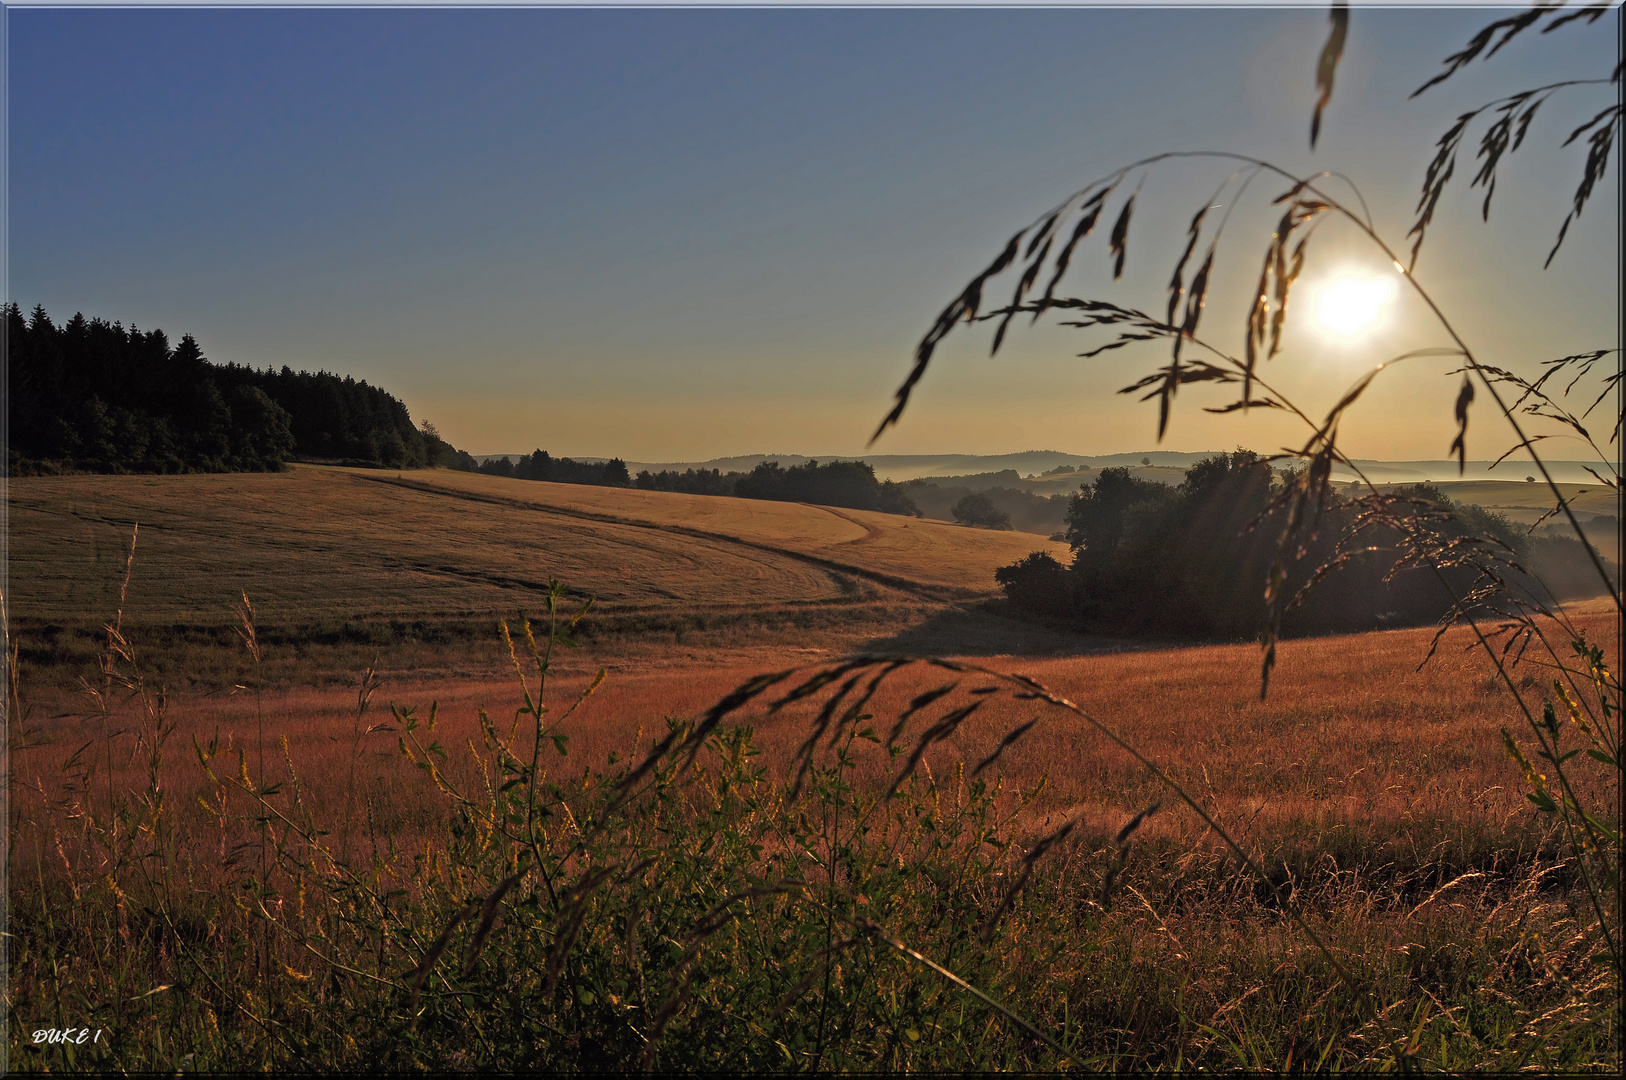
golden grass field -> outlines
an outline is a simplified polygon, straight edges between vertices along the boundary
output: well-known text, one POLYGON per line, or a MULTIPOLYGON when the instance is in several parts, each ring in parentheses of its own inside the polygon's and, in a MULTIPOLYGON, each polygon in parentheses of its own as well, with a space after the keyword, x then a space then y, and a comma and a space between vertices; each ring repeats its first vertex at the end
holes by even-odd
MULTIPOLYGON (((435 716, 445 778, 467 791, 482 791, 481 712, 505 736, 522 697, 495 620, 537 611, 550 577, 565 581, 623 623, 557 655, 549 690, 550 734, 569 738, 565 757, 541 745, 548 782, 584 792, 591 771, 642 757, 675 721, 691 720, 763 671, 816 668, 857 650, 937 655, 1036 680, 1106 724, 1193 796, 1274 881, 1306 890, 1341 954, 1381 968, 1408 1017, 1437 981, 1426 966, 1483 950, 1491 1000, 1504 984, 1525 993, 1514 950, 1573 927, 1574 889, 1547 903, 1535 865, 1562 847, 1503 745, 1503 730, 1531 741, 1516 701, 1462 627, 1448 633, 1427 665, 1430 627, 1282 641, 1268 698, 1261 700, 1257 643, 1190 645, 1093 639, 1014 622, 984 608, 995 567, 1037 549, 1064 551, 1039 537, 810 506, 534 483, 436 471, 395 473, 303 467, 278 475, 29 478, 11 485, 11 612, 24 661, 9 742, 12 853, 48 913, 59 897, 97 894, 125 943, 73 968, 90 1001, 131 941, 124 893, 105 869, 96 829, 139 838, 132 808, 163 806, 166 902, 203 913, 267 861, 265 833, 206 774, 193 747, 218 746, 217 768, 282 788, 270 800, 332 830, 331 849, 361 865, 386 853, 394 875, 446 848, 453 805, 398 749, 402 715, 435 716), (140 689, 99 676, 95 650, 120 618, 140 689), (352 640, 322 628, 371 622, 411 623, 411 633, 352 640), (230 627, 243 591, 253 599, 258 661, 230 627), (141 525, 122 614, 118 614, 132 522, 141 525), (604 670, 605 682, 568 717, 563 708, 604 670), (434 638, 440 625, 463 627, 451 644, 434 638), (378 680, 369 700, 360 694, 370 664, 378 680), (69 635, 76 650, 40 646, 69 635)), ((1186 1010, 1211 1028, 1310 1024, 1335 983, 1300 1000, 1281 974, 1310 954, 1264 904, 1236 900, 1250 887, 1200 818, 1079 714, 1000 692, 987 674, 918 662, 895 673, 867 706, 883 737, 916 694, 955 681, 959 688, 898 730, 906 748, 958 701, 983 704, 919 762, 935 800, 965 798, 967 774, 1021 724, 1033 723, 999 758, 996 803, 1019 847, 1076 822, 1059 865, 1057 918, 1108 950, 1074 959, 1124 990, 1069 991, 1076 1005, 1110 1000, 1102 1030, 1140 1040, 1143 1000, 1169 1013, 1148 1031, 1151 1046, 1187 1038, 1186 1010), (1141 810, 1162 803, 1136 834, 1118 912, 1107 911, 1114 834, 1141 810)), ((819 698, 773 711, 769 693, 729 718, 750 727, 770 777, 786 778, 815 719, 819 698)), ((63 954, 33 924, 17 970, 41 1016, 63 954)), ((1621 626, 1611 603, 1571 603, 1566 612, 1618 669, 1621 626)), ((855 791, 877 793, 899 764, 862 742, 851 777, 855 791)), ((167 953, 118 981, 120 1001, 175 981, 167 953)), ((1618 773, 1588 769, 1577 789, 1591 806, 1619 806, 1618 773)), ((243 920, 198 931, 216 957, 247 940, 258 924, 243 920)), ((1550 695, 1548 670, 1528 660, 1511 673, 1529 702, 1550 695)), ((1514 1027, 1548 1006, 1539 994, 1510 1013, 1514 1027)), ((286 953, 288 979, 307 980, 308 961, 286 953)), ((1062 979, 1048 970, 1019 977, 1041 988, 1062 979)), ((276 879, 302 908, 305 882, 276 879)), ((1439 1022, 1465 1030, 1452 1003, 1439 1022)), ((1402 1041, 1422 1021, 1396 1020, 1402 1041)), ((1327 1023, 1348 1027, 1342 1004, 1327 1023)))
MULTIPOLYGON (((412 642, 320 650, 313 668, 305 643, 270 644, 258 671, 232 635, 154 667, 184 739, 221 730, 239 746, 256 707, 320 791, 337 749, 351 737, 355 683, 371 662, 387 679, 379 698, 425 710, 438 699, 450 746, 473 736, 475 710, 510 711, 516 696, 494 621, 537 609, 539 592, 556 576, 612 612, 718 612, 824 606, 872 608, 872 620, 805 630, 596 638, 559 661, 568 685, 604 665, 612 676, 577 722, 578 761, 592 762, 701 709, 753 674, 861 649, 981 656, 998 668, 1031 674, 1116 726, 1195 789, 1212 789, 1218 805, 1275 835, 1375 825, 1425 813, 1481 831, 1525 809, 1496 732, 1516 719, 1484 660, 1463 655, 1456 638, 1420 673, 1428 629, 1285 642, 1272 696, 1258 702, 1258 648, 1250 644, 1176 648, 1090 639, 1023 625, 950 603, 992 594, 992 568, 1035 549, 1063 549, 1037 536, 985 531, 888 515, 781 503, 540 483, 433 470, 403 474, 299 466, 281 475, 27 478, 12 483, 12 612, 26 646, 31 627, 49 621, 100 623, 115 616, 133 521, 141 525, 123 616, 138 651, 146 628, 189 622, 222 627, 246 590, 259 628, 363 619, 471 619, 476 629, 455 663, 412 642), (239 686, 270 685, 258 705, 239 686), (177 677, 187 663, 215 678, 177 677)), ((1006 763, 1013 784, 1051 776, 1040 810, 1098 819, 1103 828, 1152 794, 1148 779, 1098 737, 1061 714, 1038 726, 1006 763)), ((85 726, 88 702, 76 685, 94 666, 66 662, 51 680, 23 678, 35 706, 14 731, 19 778, 53 776, 85 726)), ((386 814, 412 813, 392 739, 378 737, 368 754, 386 814)), ((943 758, 976 756, 1020 718, 1009 701, 967 724, 943 758)), ((794 712, 758 721, 763 747, 786 754, 804 717, 794 712)), ((1619 633, 1605 613, 1583 616, 1595 634, 1619 633)), ((1157 828, 1185 827, 1171 814, 1157 828)))
POLYGON ((402 473, 297 466, 282 474, 20 478, 11 483, 11 613, 15 619, 71 621, 115 609, 133 524, 141 526, 128 613, 143 623, 224 624, 246 591, 263 626, 386 619, 482 618, 531 606, 552 577, 617 614, 972 599, 993 591, 993 568, 1037 549, 1064 552, 1065 546, 1028 534, 995 533, 899 516, 795 504, 563 485, 431 470, 402 473))
MULTIPOLYGON (((611 678, 575 722, 576 762, 599 762, 674 718, 691 717, 753 674, 861 649, 979 656, 997 669, 1030 674, 1117 727, 1192 789, 1212 790, 1218 806, 1278 838, 1331 828, 1389 827, 1419 814, 1482 831, 1527 809, 1497 733, 1518 719, 1486 660, 1462 652, 1462 631, 1419 673, 1431 630, 1402 630, 1285 642, 1271 697, 1258 701, 1258 647, 1248 644, 1177 648, 1084 638, 1010 622, 948 602, 992 593, 992 568, 1035 549, 1061 550, 1043 538, 807 505, 539 483, 434 470, 403 474, 299 466, 282 475, 27 478, 12 483, 12 612, 26 646, 31 623, 113 618, 134 521, 141 526, 123 617, 138 651, 146 628, 187 621, 222 626, 246 590, 259 627, 338 620, 472 618, 480 630, 453 666, 413 643, 328 650, 313 670, 304 643, 271 644, 257 671, 233 636, 180 658, 206 669, 230 656, 214 680, 166 681, 182 740, 219 731, 240 746, 256 709, 318 791, 352 732, 356 681, 372 662, 387 680, 377 699, 425 710, 438 700, 450 746, 474 736, 476 709, 507 713, 517 696, 494 622, 537 607, 539 591, 556 576, 613 612, 694 612, 846 605, 875 608, 874 621, 778 634, 745 632, 596 640, 558 661, 567 691, 604 665, 611 678), (259 700, 240 688, 270 685, 259 700)), ((1050 777, 1042 814, 1081 815, 1105 827, 1154 793, 1134 763, 1064 713, 1042 722, 1005 762, 1012 784, 1050 777)), ((86 730, 89 703, 77 683, 94 669, 83 662, 47 681, 23 679, 35 697, 12 737, 19 777, 44 786, 86 730)), ((1029 718, 1009 700, 984 710, 932 764, 980 757, 999 733, 1029 718)), ((377 736, 368 753, 385 814, 412 814, 393 740, 377 736)), ((806 717, 794 711, 754 720, 769 757, 788 754, 806 717)), ((1574 606, 1584 624, 1618 656, 1618 625, 1597 602, 1574 606)), ((174 662, 150 672, 157 683, 174 672, 174 662)), ((1188 826, 1169 814, 1157 829, 1188 826)))
MULTIPOLYGON (((1520 778, 1501 745, 1500 730, 1522 724, 1512 699, 1482 654, 1466 651, 1468 631, 1454 630, 1420 671, 1433 631, 1420 628, 1284 641, 1268 699, 1259 700, 1259 648, 1252 644, 1138 648, 1063 656, 999 655, 971 659, 995 671, 1029 675, 1105 722, 1218 811, 1222 822, 1266 850, 1325 846, 1343 830, 1354 847, 1393 842, 1410 848, 1395 857, 1422 862, 1432 844, 1453 843, 1481 855, 1534 821, 1520 778)), ((458 750, 477 740, 480 709, 505 730, 521 697, 513 671, 495 640, 490 665, 481 674, 427 679, 409 670, 387 675, 358 726, 359 667, 337 686, 280 686, 255 695, 251 665, 235 691, 173 696, 167 707, 179 746, 220 735, 226 746, 255 754, 261 724, 279 771, 282 739, 320 817, 344 810, 325 794, 345 791, 356 732, 383 725, 360 739, 361 779, 382 829, 402 839, 440 824, 420 791, 425 781, 398 754, 388 704, 440 716, 436 737, 452 751, 451 776, 467 766, 458 750)), ((1032 718, 1040 722, 1001 759, 1005 782, 1013 788, 1048 782, 1030 813, 1034 830, 1075 817, 1095 831, 1110 832, 1161 792, 1142 768, 1077 717, 1051 706, 997 697, 925 760, 938 773, 986 757, 1004 732, 1032 718)), ((625 759, 666 732, 666 720, 693 718, 755 674, 829 660, 822 649, 781 645, 705 659, 694 651, 660 664, 611 656, 607 681, 559 731, 571 738, 564 773, 602 765, 613 751, 625 759)), ((31 791, 48 798, 67 758, 103 730, 90 697, 57 692, 36 704, 12 735, 15 807, 27 808, 31 791)), ((793 708, 772 715, 759 707, 736 718, 754 727, 767 764, 783 767, 806 733, 810 710, 793 708)), ((911 695, 952 677, 926 665, 899 675, 871 708, 879 718, 895 716, 911 695)), ((555 702, 568 702, 590 682, 603 657, 591 649, 556 660, 555 702)), ((1604 601, 1572 605, 1576 622, 1618 658, 1620 627, 1604 601)), ((164 785, 186 807, 206 786, 195 765, 178 754, 164 785)), ((1178 807, 1148 823, 1143 835, 1192 839, 1201 823, 1178 807)), ((142 780, 136 755, 113 756, 117 787, 142 780)), ((128 702, 104 722, 130 742, 138 725, 128 702)), ((1526 687, 1544 682, 1543 671, 1531 664, 1516 671, 1526 687)))

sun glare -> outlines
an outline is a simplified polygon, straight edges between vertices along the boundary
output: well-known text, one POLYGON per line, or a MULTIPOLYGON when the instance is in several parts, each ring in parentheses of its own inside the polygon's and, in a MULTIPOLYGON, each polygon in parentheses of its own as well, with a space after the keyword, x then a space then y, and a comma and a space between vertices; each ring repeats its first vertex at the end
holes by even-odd
POLYGON ((1313 307, 1315 321, 1325 337, 1344 342, 1355 342, 1365 337, 1381 326, 1396 292, 1393 279, 1364 274, 1346 273, 1331 278, 1318 290, 1313 307))

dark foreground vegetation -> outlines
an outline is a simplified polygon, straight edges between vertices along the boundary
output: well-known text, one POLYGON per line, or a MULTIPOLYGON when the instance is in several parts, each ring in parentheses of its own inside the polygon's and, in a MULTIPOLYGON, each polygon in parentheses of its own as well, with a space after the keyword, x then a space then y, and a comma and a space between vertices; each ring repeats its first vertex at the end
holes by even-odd
POLYGON ((1581 541, 1572 535, 1534 535, 1497 513, 1472 505, 1456 505, 1436 487, 1425 483, 1393 492, 1387 509, 1405 519, 1392 524, 1367 513, 1364 505, 1332 495, 1322 504, 1315 534, 1284 557, 1280 540, 1292 481, 1251 451, 1240 450, 1198 462, 1178 488, 1133 477, 1125 468, 1108 468, 1069 501, 1065 535, 1074 553, 1069 566, 1040 551, 995 573, 1014 610, 1026 616, 1098 632, 1202 638, 1249 638, 1261 633, 1268 617, 1268 597, 1259 584, 1276 578, 1275 590, 1292 600, 1280 623, 1285 633, 1323 633, 1435 622, 1483 584, 1478 567, 1439 568, 1404 560, 1423 532, 1445 547, 1478 548, 1503 560, 1506 586, 1536 604, 1595 594, 1601 586, 1581 541))
POLYGON ((209 362, 190 333, 173 346, 162 329, 146 331, 76 314, 59 328, 39 305, 26 320, 16 303, 5 308, 10 385, 9 465, 12 475, 67 472, 165 473, 279 470, 294 457, 401 469, 436 465, 473 469, 473 459, 444 442, 431 424, 415 427, 405 405, 386 391, 350 377, 209 362))

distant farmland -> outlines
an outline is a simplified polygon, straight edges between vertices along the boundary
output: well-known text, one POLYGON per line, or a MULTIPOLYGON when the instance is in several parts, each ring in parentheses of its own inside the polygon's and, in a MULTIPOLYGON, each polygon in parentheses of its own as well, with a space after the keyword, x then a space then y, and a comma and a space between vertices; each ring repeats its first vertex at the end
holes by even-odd
POLYGON ((115 608, 133 523, 141 526, 127 615, 143 624, 224 625, 246 591, 263 626, 319 624, 337 621, 470 619, 534 608, 552 577, 616 615, 739 611, 887 603, 933 604, 976 599, 994 592, 993 568, 1039 549, 1062 555, 1066 546, 1029 534, 992 532, 886 514, 784 503, 542 483, 431 470, 404 473, 297 466, 284 474, 28 477, 11 483, 12 617, 72 624, 110 617, 115 608))
MULTIPOLYGON (((1530 525, 1550 512, 1555 504, 1551 494, 1544 484, 1490 480, 1438 482, 1437 487, 1456 503, 1477 504, 1497 512, 1520 524, 1530 525)), ((1619 515, 1619 501, 1614 491, 1600 484, 1581 484, 1565 483, 1557 486, 1573 509, 1585 520, 1592 515, 1619 515)), ((1381 484, 1380 489, 1391 490, 1403 485, 1381 484)), ((1564 524, 1561 518, 1551 518, 1555 524, 1564 524)))

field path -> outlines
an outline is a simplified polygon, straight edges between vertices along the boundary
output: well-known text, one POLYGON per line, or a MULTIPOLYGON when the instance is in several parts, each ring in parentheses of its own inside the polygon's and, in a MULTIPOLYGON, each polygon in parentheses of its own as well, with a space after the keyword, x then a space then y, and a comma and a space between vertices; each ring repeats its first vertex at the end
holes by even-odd
POLYGON ((913 591, 923 586, 948 589, 938 596, 958 598, 987 595, 996 589, 992 570, 1040 549, 1064 558, 1067 547, 1037 534, 974 529, 957 524, 870 511, 839 509, 808 504, 535 482, 431 469, 394 475, 384 472, 352 469, 349 474, 377 482, 410 485, 445 494, 474 494, 506 504, 578 514, 596 519, 754 545, 780 553, 809 556, 845 572, 881 575, 870 580, 913 591))
MULTIPOLYGON (((358 474, 358 479, 423 491, 461 500, 508 506, 533 512, 585 519, 736 545, 814 564, 840 573, 858 576, 923 599, 943 601, 971 599, 981 594, 974 590, 931 584, 821 557, 788 547, 777 546, 750 539, 674 524, 636 519, 582 509, 453 489, 422 481, 358 474)), ((841 543, 863 543, 884 535, 882 530, 833 511, 829 512, 866 530, 866 535, 841 543)), ((816 510, 830 510, 824 507, 811 507, 816 510)))
POLYGON ((837 517, 857 525, 865 529, 866 535, 843 542, 849 544, 860 544, 873 542, 884 537, 884 530, 875 524, 862 522, 839 510, 829 507, 818 507, 821 509, 837 517))
POLYGON ((1026 534, 999 534, 910 518, 793 504, 533 482, 434 470, 391 472, 299 466, 278 474, 24 477, 10 486, 11 613, 17 618, 67 625, 101 625, 116 608, 133 523, 140 529, 126 618, 175 626, 224 626, 246 591, 264 625, 317 627, 381 621, 415 624, 477 620, 530 607, 555 577, 581 596, 595 596, 603 613, 639 622, 761 611, 896 612, 954 604, 993 593, 993 569, 1049 542, 1026 534))

